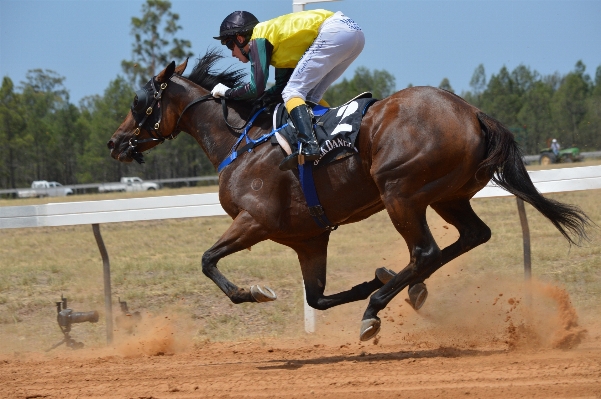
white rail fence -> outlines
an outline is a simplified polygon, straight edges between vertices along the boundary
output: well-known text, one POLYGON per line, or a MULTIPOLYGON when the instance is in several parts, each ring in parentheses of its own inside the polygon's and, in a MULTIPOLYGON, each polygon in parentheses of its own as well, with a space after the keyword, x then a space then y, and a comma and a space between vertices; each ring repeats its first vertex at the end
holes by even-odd
MULTIPOLYGON (((226 215, 219 202, 218 193, 199 194, 81 202, 53 203, 40 205, 0 207, 0 229, 23 228, 91 224, 103 261, 106 320, 107 326, 107 342, 112 342, 112 308, 110 278, 110 265, 107 251, 104 245, 98 224, 124 222, 226 215)), ((531 178, 538 190, 543 193, 601 189, 601 166, 590 167, 578 167, 529 172, 531 178)), ((529 236, 523 205, 518 202, 524 235, 524 254, 526 274, 529 275, 529 236)), ((491 184, 476 194, 475 198, 510 196, 511 194, 491 184)), ((307 305, 305 300, 305 328, 307 332, 314 332, 314 310, 307 305)))
MULTIPOLYGON (((197 185, 218 184, 219 176, 202 176, 198 177, 169 178, 153 180, 146 180, 144 181, 156 183, 160 185, 179 186, 183 184, 190 187, 190 184, 197 185)), ((63 187, 72 189, 77 194, 92 192, 97 192, 100 186, 101 186, 105 183, 89 183, 87 184, 76 184, 64 185, 63 187)), ((32 189, 29 186, 28 188, 6 189, 0 189, 0 196, 17 196, 20 191, 28 191, 32 189)), ((601 151, 594 152, 585 152, 579 153, 585 158, 601 158, 601 151)), ((530 163, 537 163, 541 155, 524 155, 524 161, 530 163)), ((306 0, 297 0, 301 2, 306 0)))

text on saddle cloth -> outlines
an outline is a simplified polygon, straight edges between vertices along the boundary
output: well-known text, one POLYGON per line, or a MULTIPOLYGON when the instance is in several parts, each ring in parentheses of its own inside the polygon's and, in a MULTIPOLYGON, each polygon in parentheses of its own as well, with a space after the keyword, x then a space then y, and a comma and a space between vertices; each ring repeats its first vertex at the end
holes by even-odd
MULTIPOLYGON (((320 146, 320 158, 313 162, 315 166, 347 157, 356 153, 355 142, 358 135, 362 119, 369 107, 378 100, 371 98, 371 93, 363 93, 341 106, 332 108, 326 108, 319 105, 313 107, 315 122, 314 128, 317 140, 320 146)), ((292 153, 292 148, 297 148, 295 128, 291 122, 285 108, 280 104, 274 113, 274 130, 286 123, 289 125, 276 133, 272 142, 277 141, 288 155, 292 153)))

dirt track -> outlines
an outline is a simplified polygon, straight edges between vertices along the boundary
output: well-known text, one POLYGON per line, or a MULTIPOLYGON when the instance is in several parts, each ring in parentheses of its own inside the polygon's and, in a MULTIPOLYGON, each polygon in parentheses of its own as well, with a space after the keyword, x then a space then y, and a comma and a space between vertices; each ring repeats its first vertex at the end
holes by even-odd
POLYGON ((383 328, 376 340, 365 343, 357 342, 357 318, 347 317, 354 307, 344 312, 324 314, 316 333, 298 338, 268 338, 234 342, 191 342, 190 333, 166 317, 148 318, 146 323, 137 327, 136 334, 117 336, 111 348, 87 348, 75 352, 63 346, 48 353, 27 352, 0 355, 0 398, 204 398, 208 397, 291 398, 317 397, 324 398, 466 398, 601 398, 601 329, 594 314, 581 326, 565 291, 554 286, 541 286, 533 290, 534 299, 531 306, 522 306, 522 301, 510 295, 490 292, 477 296, 463 289, 462 307, 447 299, 437 302, 436 297, 418 314, 402 301, 382 312, 383 328), (466 300, 470 296, 479 300, 466 300))
POLYGON ((286 398, 320 397, 325 398, 434 398, 472 397, 477 398, 601 398, 601 350, 598 339, 595 345, 583 345, 580 349, 563 350, 513 351, 489 349, 455 349, 447 348, 411 350, 407 346, 365 345, 357 344, 330 346, 312 343, 307 340, 206 344, 202 349, 180 354, 128 356, 89 352, 64 352, 50 356, 29 356, 25 359, 5 357, 0 360, 0 397, 5 398, 191 398, 217 397, 286 398))

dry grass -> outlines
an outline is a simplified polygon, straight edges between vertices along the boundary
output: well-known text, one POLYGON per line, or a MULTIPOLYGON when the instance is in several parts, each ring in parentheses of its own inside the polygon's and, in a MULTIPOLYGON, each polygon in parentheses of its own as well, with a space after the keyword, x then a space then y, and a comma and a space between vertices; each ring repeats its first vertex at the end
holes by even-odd
MULTIPOLYGON (((219 267, 235 284, 245 287, 255 284, 269 285, 278 293, 278 300, 272 303, 232 305, 219 289, 202 274, 200 260, 203 252, 214 243, 231 222, 228 217, 201 218, 110 224, 101 225, 101 230, 111 260, 114 315, 119 315, 117 297, 127 301, 130 309, 152 314, 174 316, 196 341, 240 339, 244 337, 293 336, 303 330, 301 277, 295 252, 272 242, 265 242, 221 260, 219 267)), ((84 323, 74 326, 73 336, 91 346, 102 345, 105 339, 102 263, 90 225, 28 229, 0 230, 0 337, 3 343, 0 352, 46 349, 62 338, 57 325, 54 303, 64 293, 75 311, 99 310, 102 322, 96 324, 84 323)), ((575 305, 582 309, 598 309, 601 296, 601 247, 598 229, 592 232, 592 241, 581 247, 570 247, 548 221, 527 204, 532 241, 533 275, 542 280, 558 283, 566 287, 575 305)), ((408 262, 406 245, 393 228, 386 214, 382 212, 363 222, 342 227, 332 234, 329 251, 327 293, 333 293, 372 278, 375 267, 384 266, 399 270, 408 262)), ((459 290, 477 279, 502 276, 522 281, 523 275, 523 258, 521 229, 514 198, 473 200, 474 209, 494 232, 491 241, 465 255, 433 276, 457 276, 448 289, 459 290)), ((554 194, 549 197, 580 206, 600 226, 601 214, 597 191, 554 194)), ((433 212, 429 212, 429 220, 434 236, 442 247, 456 240, 456 233, 433 212)), ((366 302, 348 305, 342 314, 333 309, 322 313, 320 322, 349 316, 358 324, 366 302)), ((215 191, 215 186, 156 191, 152 193, 133 193, 127 196, 186 194, 215 191)), ((123 198, 123 193, 69 197, 77 201, 123 198)), ((41 203, 48 199, 0 200, 2 206, 41 203)))

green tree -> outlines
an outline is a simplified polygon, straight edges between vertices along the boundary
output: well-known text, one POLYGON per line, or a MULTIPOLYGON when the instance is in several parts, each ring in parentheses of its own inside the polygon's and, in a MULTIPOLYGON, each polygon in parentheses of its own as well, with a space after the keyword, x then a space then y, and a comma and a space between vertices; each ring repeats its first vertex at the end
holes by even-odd
POLYGON ((189 50, 192 42, 176 37, 177 32, 182 28, 178 24, 179 14, 171 12, 171 2, 166 0, 147 0, 142 6, 142 17, 131 17, 131 33, 135 39, 132 48, 132 60, 122 60, 122 67, 130 82, 134 86, 142 85, 173 60, 182 60, 193 55, 189 50))
POLYGON ((0 187, 4 187, 17 188, 21 182, 19 171, 23 161, 20 156, 31 142, 25 132, 26 123, 21 114, 22 113, 19 94, 14 92, 14 85, 12 81, 9 77, 4 77, 0 89, 0 140, 3 144, 0 147, 0 187))
POLYGON ((587 99, 591 90, 591 81, 589 76, 585 74, 585 66, 582 61, 578 61, 573 72, 567 74, 553 97, 552 109, 557 130, 557 138, 567 145, 576 145, 580 140, 580 128, 587 112, 587 99))
POLYGON ((597 67, 595 75, 595 79, 593 93, 595 95, 601 95, 601 65, 597 67))
POLYGON ((133 96, 133 89, 123 77, 119 76, 110 82, 103 96, 96 96, 85 98, 82 102, 82 111, 79 123, 82 129, 86 131, 87 138, 79 160, 80 166, 77 175, 78 179, 81 183, 116 181, 126 175, 137 175, 142 176, 142 167, 136 164, 125 164, 116 161, 110 157, 106 144, 112 134, 120 125, 128 114, 133 96))
POLYGON ((53 129, 57 112, 65 107, 68 107, 68 93, 63 84, 65 78, 50 70, 35 69, 27 72, 26 81, 21 83, 22 115, 26 123, 26 135, 31 136, 31 146, 25 154, 19 154, 27 159, 23 164, 26 169, 28 180, 50 179, 55 180, 60 179, 60 160, 55 155, 60 151, 69 149, 58 148, 60 139, 57 132, 53 129))
POLYGON ((485 91, 486 87, 486 76, 485 69, 483 64, 479 64, 475 69, 469 84, 473 91, 469 91, 466 93, 462 93, 462 97, 464 97, 466 101, 476 106, 480 106, 480 98, 481 94, 485 91))
POLYGON ((87 138, 87 132, 84 130, 79 122, 80 116, 80 111, 74 104, 68 103, 54 113, 50 127, 54 137, 54 143, 52 156, 55 161, 54 165, 55 169, 51 174, 54 180, 58 180, 66 184, 74 184, 78 182, 77 177, 77 172, 79 168, 78 157, 82 154, 87 138))
POLYGON ((325 93, 324 98, 330 105, 337 106, 342 104, 363 92, 371 92, 375 98, 384 98, 389 96, 395 92, 396 88, 395 77, 385 70, 375 70, 372 72, 368 69, 364 67, 358 67, 355 71, 353 78, 349 81, 345 77, 342 82, 332 85, 325 93))
POLYGON ((450 84, 449 79, 445 77, 441 82, 438 87, 438 88, 454 93, 454 91, 450 84))
POLYGON ((515 85, 515 90, 520 96, 522 95, 531 89, 535 82, 539 81, 540 79, 538 72, 531 70, 528 66, 520 65, 511 72, 511 78, 515 85))
POLYGON ((480 95, 486 88, 486 76, 485 69, 483 64, 479 64, 475 70, 469 83, 475 95, 480 95))
POLYGON ((487 113, 496 118, 509 127, 513 127, 518 125, 517 115, 522 106, 521 97, 522 91, 520 87, 504 65, 497 75, 492 75, 486 89, 482 94, 480 107, 487 113))
POLYGON ((517 116, 518 123, 525 129, 526 135, 521 143, 524 150, 527 154, 537 154, 542 148, 547 147, 546 141, 553 135, 553 120, 551 112, 551 101, 553 97, 554 91, 552 87, 542 81, 536 81, 524 95, 523 100, 523 105, 517 116))
POLYGON ((593 149, 597 149, 601 148, 601 65, 596 68, 594 83, 586 102, 587 111, 583 120, 580 124, 580 141, 578 144, 584 148, 589 147, 593 149))

